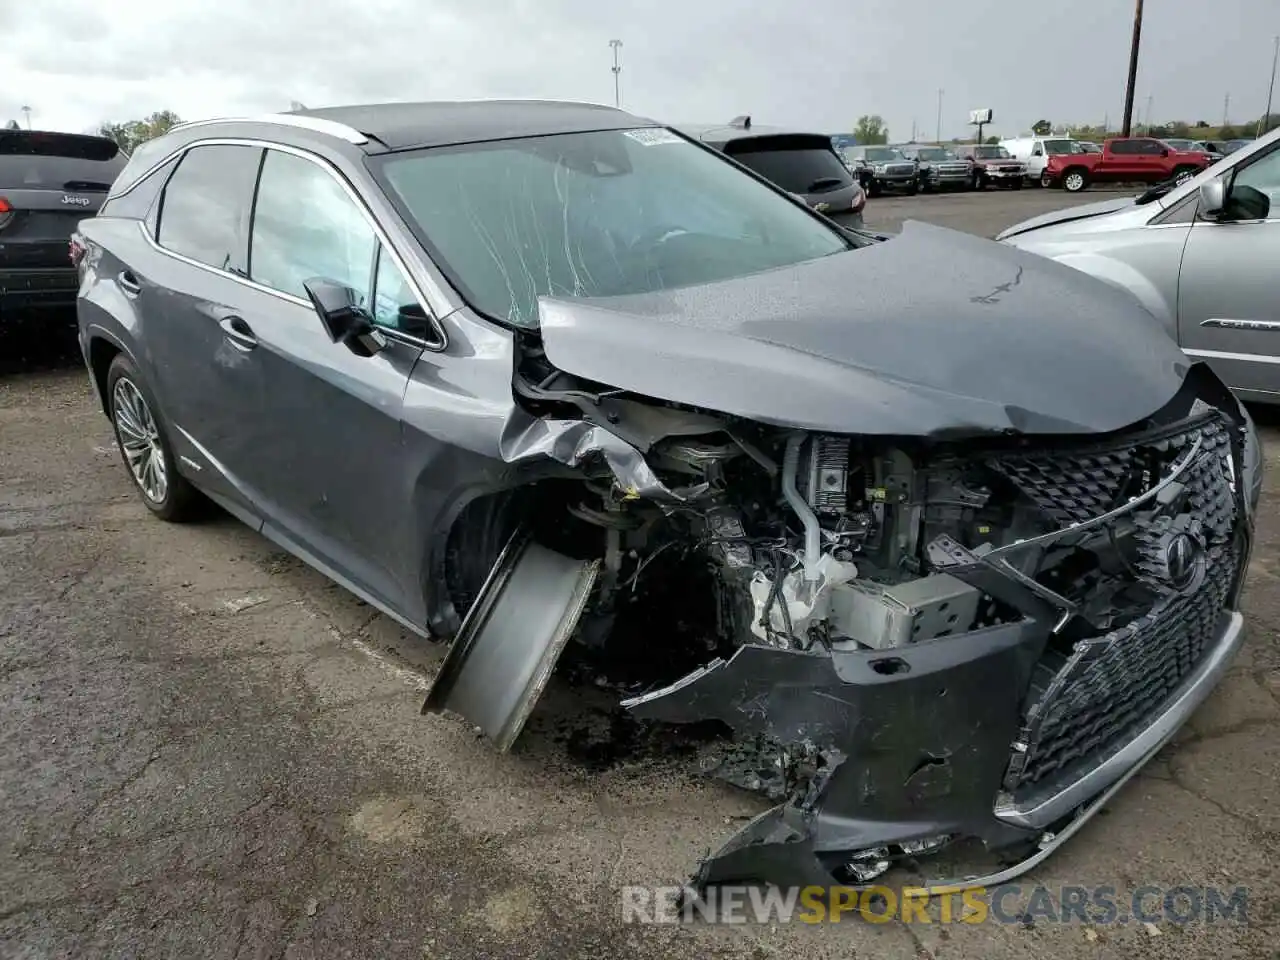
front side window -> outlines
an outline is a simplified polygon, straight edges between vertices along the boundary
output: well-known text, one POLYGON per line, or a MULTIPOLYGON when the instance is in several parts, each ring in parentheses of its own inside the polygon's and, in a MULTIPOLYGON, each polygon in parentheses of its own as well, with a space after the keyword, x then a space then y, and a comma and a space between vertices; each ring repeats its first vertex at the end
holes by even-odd
POLYGON ((1228 213, 1234 219, 1268 219, 1280 206, 1280 146, 1238 168, 1231 181, 1228 202, 1228 213))
POLYGON ((1137 141, 1138 147, 1138 152, 1144 155, 1161 155, 1166 148, 1160 142, 1155 140, 1146 139, 1137 141))
POLYGON ((546 136, 409 151, 372 161, 375 175, 452 281, 477 310, 500 321, 529 328, 537 325, 539 297, 584 298, 637 294, 739 277, 849 250, 855 244, 838 231, 710 151, 659 127, 546 136))
POLYGON ((195 146, 184 154, 162 193, 156 241, 166 249, 219 269, 244 274, 247 267, 247 226, 254 182, 262 156, 261 148, 231 145, 195 146))
POLYGON ((251 278, 256 282, 291 295, 306 298, 305 281, 318 277, 344 284, 357 292, 361 304, 367 305, 371 288, 377 239, 367 219, 334 177, 316 162, 277 150, 269 150, 263 165, 254 212, 251 245, 251 278))
POLYGON ((417 299, 406 279, 384 248, 380 246, 377 257, 376 275, 371 313, 376 324, 392 328, 399 328, 403 326, 400 312, 402 308, 417 306, 417 299))

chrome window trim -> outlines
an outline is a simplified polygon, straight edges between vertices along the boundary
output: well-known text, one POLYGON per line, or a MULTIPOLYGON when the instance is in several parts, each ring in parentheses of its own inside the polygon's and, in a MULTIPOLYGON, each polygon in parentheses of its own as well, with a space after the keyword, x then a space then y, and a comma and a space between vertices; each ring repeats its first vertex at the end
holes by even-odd
POLYGON ((1191 357, 1206 359, 1215 359, 1241 361, 1274 365, 1280 363, 1280 357, 1273 354, 1261 354, 1221 351, 1194 348, 1183 348, 1184 353, 1191 357))
POLYGON ((1258 331, 1263 332, 1275 332, 1280 331, 1280 321, 1227 318, 1208 318, 1200 322, 1200 326, 1205 327, 1258 331))
MULTIPOLYGON (((176 149, 137 182, 142 182, 157 169, 175 157, 197 147, 223 145, 275 150, 302 158, 316 164, 333 178, 356 206, 385 250, 389 252, 395 264, 404 276, 437 335, 437 340, 427 340, 380 325, 379 332, 388 333, 397 341, 436 352, 444 351, 448 346, 448 337, 439 317, 451 311, 448 301, 438 289, 432 291, 434 297, 426 295, 416 276, 407 268, 405 260, 363 198, 336 167, 322 157, 305 149, 272 141, 246 138, 210 138, 191 142, 176 149), (437 304, 447 309, 440 311, 437 304)), ((155 249, 184 263, 201 268, 259 291, 271 294, 285 301, 312 308, 309 301, 169 250, 147 231, 143 220, 137 222, 148 243, 155 249)))

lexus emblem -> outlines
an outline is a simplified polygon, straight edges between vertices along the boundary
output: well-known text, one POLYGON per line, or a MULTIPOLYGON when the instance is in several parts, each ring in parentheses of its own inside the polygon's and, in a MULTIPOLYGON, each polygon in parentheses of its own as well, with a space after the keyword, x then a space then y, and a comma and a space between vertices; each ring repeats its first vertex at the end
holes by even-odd
POLYGON ((1200 572, 1203 562, 1203 548, 1197 539, 1185 532, 1177 534, 1168 541, 1165 552, 1165 565, 1167 578, 1171 586, 1180 591, 1185 590, 1195 582, 1200 572))

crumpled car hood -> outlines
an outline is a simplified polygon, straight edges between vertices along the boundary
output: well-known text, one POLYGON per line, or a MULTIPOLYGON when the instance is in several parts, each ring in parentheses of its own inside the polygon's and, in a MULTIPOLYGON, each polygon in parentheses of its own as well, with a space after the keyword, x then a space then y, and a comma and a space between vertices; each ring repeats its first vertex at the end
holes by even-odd
POLYGON ((1000 240, 1035 229, 1056 224, 1100 216, 1133 207, 1135 202, 1135 196, 1126 196, 1067 208, 1031 218, 1009 227, 997 235, 996 239, 1000 240))
POLYGON ((1027 433, 1102 433, 1131 425, 1161 408, 1178 390, 1191 363, 1157 322, 1128 296, 1070 268, 998 243, 911 221, 896 238, 869 247, 739 279, 639 295, 592 299, 540 301, 541 330, 547 358, 564 371, 629 391, 773 424, 826 432, 942 437, 1016 431, 1027 433))

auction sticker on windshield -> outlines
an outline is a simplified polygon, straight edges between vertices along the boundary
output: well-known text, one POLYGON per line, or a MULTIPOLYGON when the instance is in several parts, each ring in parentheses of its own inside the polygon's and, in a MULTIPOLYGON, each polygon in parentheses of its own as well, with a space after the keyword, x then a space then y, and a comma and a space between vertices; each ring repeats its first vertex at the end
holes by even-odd
POLYGON ((643 128, 628 131, 624 131, 624 135, 646 146, 661 144, 683 142, 680 137, 668 130, 660 128, 643 128))

